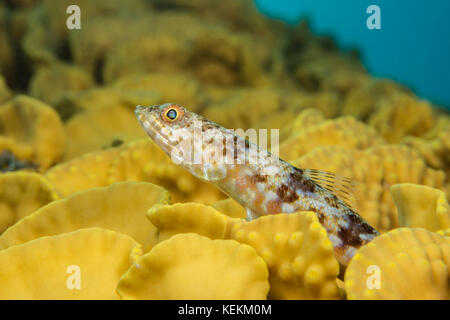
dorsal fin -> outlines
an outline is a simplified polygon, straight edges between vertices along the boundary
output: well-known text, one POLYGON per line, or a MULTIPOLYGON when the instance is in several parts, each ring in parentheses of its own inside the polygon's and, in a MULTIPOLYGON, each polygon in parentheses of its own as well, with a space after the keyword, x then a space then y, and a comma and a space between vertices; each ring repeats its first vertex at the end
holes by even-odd
POLYGON ((334 173, 321 170, 313 169, 304 169, 303 171, 310 179, 323 188, 329 192, 334 195, 340 200, 345 203, 345 205, 354 210, 357 204, 357 200, 355 195, 357 190, 357 183, 348 178, 334 174, 334 173))

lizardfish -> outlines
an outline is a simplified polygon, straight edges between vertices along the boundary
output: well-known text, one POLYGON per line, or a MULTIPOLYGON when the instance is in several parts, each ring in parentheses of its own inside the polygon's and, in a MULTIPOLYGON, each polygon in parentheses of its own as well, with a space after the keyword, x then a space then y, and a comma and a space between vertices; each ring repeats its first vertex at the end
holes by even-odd
POLYGON ((167 104, 144 107, 137 106, 135 112, 140 124, 157 145, 177 163, 198 178, 211 182, 226 194, 246 208, 247 219, 251 220, 263 215, 301 211, 313 211, 326 230, 334 248, 335 256, 342 265, 347 265, 357 249, 377 236, 378 232, 363 219, 348 203, 342 196, 349 192, 348 186, 350 181, 328 172, 312 169, 296 168, 273 154, 237 134, 233 130, 227 129, 177 104, 167 103, 167 104))

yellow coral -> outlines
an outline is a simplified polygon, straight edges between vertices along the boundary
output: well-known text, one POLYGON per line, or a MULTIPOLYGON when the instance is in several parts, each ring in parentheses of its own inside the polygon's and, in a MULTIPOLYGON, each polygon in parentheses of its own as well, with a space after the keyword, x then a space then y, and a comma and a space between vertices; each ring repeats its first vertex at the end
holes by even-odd
MULTIPOLYGON (((77 0, 77 5, 85 9, 84 18, 85 16, 87 21, 105 16, 110 16, 115 14, 119 15, 121 14, 125 15, 130 13, 137 14, 146 10, 147 8, 146 4, 141 0, 131 0, 126 3, 120 0, 100 0, 93 2, 89 0, 77 0)), ((63 0, 55 2, 51 0, 42 0, 45 9, 48 14, 48 19, 47 23, 49 27, 49 32, 54 36, 60 38, 67 36, 67 29, 65 24, 61 24, 58 18, 58 13, 63 12, 72 4, 71 0, 63 0)), ((120 18, 125 19, 122 16, 120 18)))
POLYGON ((120 277, 141 253, 139 245, 130 237, 113 231, 96 228, 90 228, 54 236, 41 238, 0 251, 0 299, 119 299, 119 295, 114 291, 120 277))
MULTIPOLYGON (((303 93, 297 96, 292 96, 298 99, 302 106, 316 111, 321 113, 327 118, 335 117, 339 113, 340 103, 339 95, 335 92, 330 90, 321 91, 312 93, 303 93)), ((291 101, 291 103, 295 103, 295 101, 291 101)))
MULTIPOLYGON (((125 39, 121 42, 116 44, 107 54, 103 71, 103 77, 107 83, 111 83, 120 78, 126 75, 143 73, 164 72, 168 73, 170 72, 175 73, 179 70, 182 70, 187 64, 189 60, 189 48, 187 44, 180 35, 176 37, 165 32, 161 32, 161 28, 152 28, 148 34, 141 34, 125 39), (132 55, 128 54, 133 51, 132 55)), ((155 27, 159 22, 155 21, 155 27)))
POLYGON ((315 43, 312 41, 310 45, 301 51, 299 58, 299 62, 298 66, 294 66, 292 72, 295 79, 299 83, 301 87, 305 88, 310 91, 324 91, 329 90, 346 93, 359 86, 367 80, 368 76, 361 63, 352 57, 336 53, 336 51, 326 52, 321 48, 319 48, 320 44, 315 43), (307 59, 308 63, 301 63, 307 59))
POLYGON ((156 228, 146 219, 145 214, 150 207, 156 204, 165 204, 169 202, 169 193, 162 188, 148 183, 124 182, 101 188, 95 188, 80 192, 58 201, 53 202, 41 208, 12 226, 0 236, 0 248, 5 248, 38 238, 72 231, 83 228, 99 227, 116 231, 130 236, 149 249, 157 240, 156 228))
POLYGON ((109 83, 125 75, 142 73, 165 72, 190 74, 207 83, 222 85, 230 85, 243 83, 252 84, 259 84, 267 81, 262 65, 270 59, 270 51, 264 46, 263 42, 243 34, 232 33, 222 26, 197 19, 191 15, 182 12, 174 13, 167 12, 152 16, 152 25, 145 32, 139 31, 117 43, 107 54, 103 71, 104 79, 109 83))
POLYGON ((43 18, 43 14, 35 11, 34 14, 23 15, 21 18, 25 21, 22 21, 23 26, 20 27, 20 33, 21 47, 23 48, 23 52, 28 61, 32 64, 37 66, 50 65, 58 62, 55 52, 56 48, 55 38, 49 33, 43 18))
POLYGON ((168 156, 148 138, 143 140, 129 143, 119 148, 119 154, 114 161, 110 170, 108 178, 110 183, 129 180, 136 181, 148 181, 162 186, 168 190, 172 196, 174 202, 186 202, 191 201, 209 204, 225 197, 217 188, 211 187, 211 185, 194 177, 187 171, 174 164, 168 156))
POLYGON ((450 295, 448 270, 450 266, 450 238, 419 228, 399 228, 377 237, 368 244, 360 248, 348 265, 345 275, 345 289, 349 299, 449 299, 450 295))
POLYGON ((114 160, 119 155, 119 150, 116 148, 112 148, 102 151, 89 153, 77 158, 62 163, 53 167, 46 172, 46 176, 56 189, 62 196, 67 196, 75 192, 91 188, 104 186, 108 185, 108 178, 109 170, 114 160))
POLYGON ((231 0, 224 2, 212 2, 208 0, 157 0, 152 2, 154 9, 163 9, 168 6, 182 10, 189 10, 200 19, 215 22, 219 20, 224 24, 228 25, 232 29, 237 32, 251 32, 252 35, 261 37, 270 44, 275 44, 277 39, 277 31, 283 30, 282 25, 271 20, 266 19, 258 13, 254 2, 250 0, 231 0))
MULTIPOLYGON (((301 107, 297 100, 295 104, 288 100, 290 95, 283 91, 272 88, 248 88, 232 90, 226 95, 226 98, 222 99, 208 107, 203 114, 206 118, 216 122, 227 128, 239 129, 256 128, 273 128, 278 129, 286 124, 286 119, 290 119, 294 118, 296 113, 301 107)), ((282 130, 281 134, 285 134, 282 130)))
POLYGON ((123 299, 265 299, 269 288, 267 267, 252 247, 240 244, 233 240, 214 240, 194 234, 179 234, 157 245, 149 252, 143 255, 122 277, 117 287, 117 291, 123 299))
POLYGON ((449 177, 450 175, 450 120, 446 119, 445 118, 443 128, 435 134, 437 135, 430 139, 426 139, 415 137, 406 137, 402 142, 415 149, 422 156, 429 166, 438 169, 444 170, 449 177))
POLYGON ((28 172, 15 172, 0 175, 0 234, 7 228, 26 216, 43 206, 59 198, 55 191, 53 186, 40 174, 28 172))
POLYGON ((180 203, 171 205, 155 205, 148 211, 147 216, 154 226, 158 227, 158 240, 163 241, 177 233, 196 233, 200 235, 206 236, 212 239, 224 239, 229 234, 231 226, 239 219, 232 219, 222 214, 213 208, 199 203, 180 203))
POLYGON ((405 146, 391 145, 380 145, 367 150, 379 158, 386 173, 384 178, 386 183, 393 185, 394 184, 404 182, 409 179, 413 180, 412 182, 417 181, 430 186, 439 188, 443 186, 445 175, 442 171, 437 170, 427 167, 424 161, 421 157, 415 150, 405 146))
POLYGON ((30 94, 34 97, 51 105, 56 104, 65 94, 85 90, 92 86, 94 82, 90 74, 78 67, 62 64, 51 64, 53 65, 43 67, 37 70, 30 81, 30 94))
MULTIPOLYGON (((38 165, 41 170, 45 170, 51 165, 60 160, 64 152, 65 146, 65 134, 60 120, 55 111, 47 105, 32 98, 21 95, 18 95, 0 108, 0 138, 4 138, 17 144, 21 150, 27 149, 30 157, 25 160, 31 160, 38 165)), ((8 145, 0 145, 0 150, 9 149, 8 145)), ((14 147, 11 152, 15 153, 16 149, 14 147)), ((20 159, 22 154, 20 151, 18 156, 20 159)), ((4 140, 0 139, 0 143, 4 140)))
POLYGON ((133 112, 124 106, 115 105, 98 107, 78 114, 71 118, 66 125, 66 130, 68 141, 66 159, 70 159, 85 153, 101 149, 106 147, 113 146, 116 140, 120 144, 126 142, 144 138, 146 134, 136 123, 136 118, 133 112))
POLYGON ((407 92, 407 89, 392 81, 387 79, 372 79, 365 82, 362 85, 351 90, 344 100, 342 108, 342 115, 351 115, 358 119, 366 120, 373 112, 376 112, 380 101, 384 98, 391 97, 399 92, 407 92))
MULTIPOLYGON (((284 141, 280 146, 280 152, 281 158, 289 160, 294 160, 320 146, 339 146, 351 149, 357 149, 361 150, 383 143, 383 139, 371 128, 367 126, 363 123, 356 120, 352 117, 347 116, 338 119, 321 122, 317 125, 303 130, 293 132, 290 138, 284 141)), ((301 121, 302 114, 299 115, 301 121)))
POLYGON ((291 135, 295 135, 302 131, 316 126, 325 121, 325 117, 322 112, 314 108, 308 108, 301 111, 293 121, 292 131, 291 135))
POLYGON ((133 109, 138 104, 147 104, 152 105, 157 101, 155 95, 156 93, 152 91, 147 91, 141 94, 141 92, 121 92, 111 88, 103 87, 101 88, 95 88, 75 93, 73 92, 65 94, 54 107, 60 115, 63 120, 66 121, 76 114, 85 111, 90 112, 94 109, 99 108, 103 108, 104 111, 108 107, 118 108, 119 107, 124 107, 128 108, 132 105, 133 109), (142 101, 135 103, 138 96, 142 101))
MULTIPOLYGON (((10 157, 14 162, 26 163, 28 165, 24 167, 35 169, 36 168, 36 164, 30 161, 33 157, 33 150, 32 146, 22 143, 18 143, 15 139, 8 137, 0 135, 0 150, 2 150, 1 155, 3 158, 5 155, 10 157)), ((10 170, 3 167, 2 170, 9 171, 13 171, 13 168, 10 170)))
POLYGON ((395 184, 402 183, 411 183, 422 184, 436 188, 443 189, 445 176, 443 172, 427 167, 423 159, 412 149, 404 146, 384 145, 379 145, 363 151, 353 150, 336 147, 323 147, 315 149, 292 163, 298 167, 319 169, 334 172, 339 175, 347 177, 353 180, 357 183, 355 190, 355 209, 372 225, 381 231, 389 230, 399 226, 397 211, 390 192, 390 187, 395 184))
POLYGON ((390 228, 394 220, 390 211, 382 211, 381 206, 380 199, 383 189, 387 187, 382 183, 384 172, 383 168, 378 157, 365 151, 351 150, 341 147, 319 147, 308 153, 296 161, 291 163, 300 168, 310 168, 323 170, 333 172, 338 175, 352 179, 356 184, 354 191, 354 200, 352 204, 358 213, 372 225, 378 229, 390 228))
POLYGON ((291 214, 281 214, 265 216, 249 222, 238 223, 234 225, 231 237, 242 243, 250 244, 264 260, 269 268, 270 293, 268 297, 272 299, 335 299, 339 297, 337 285, 335 280, 339 272, 339 264, 334 256, 333 247, 324 229, 313 212, 300 212, 291 214))
POLYGON ((212 204, 212 208, 213 207, 220 212, 232 218, 238 218, 242 219, 246 218, 246 212, 244 207, 243 207, 233 199, 230 198, 226 199, 220 200, 212 204))
POLYGON ((369 120, 369 124, 377 130, 390 143, 400 142, 405 135, 421 136, 433 127, 436 121, 436 117, 429 103, 423 100, 418 100, 411 95, 399 93, 381 102, 379 110, 372 115, 369 120))
POLYGON ((122 146, 101 151, 93 152, 60 164, 49 170, 46 174, 47 178, 51 181, 62 195, 66 196, 74 192, 96 187, 109 185, 116 182, 127 181, 135 181, 150 182, 162 186, 168 190, 172 196, 174 202, 183 201, 192 201, 210 204, 225 197, 219 190, 194 177, 188 172, 171 162, 170 158, 166 155, 150 139, 146 138, 142 140, 128 143, 122 146))
POLYGON ((7 86, 3 77, 0 74, 0 104, 6 102, 12 95, 9 88, 7 86))
MULTIPOLYGON (((86 19, 83 23, 83 33, 74 32, 74 33, 67 32, 67 27, 57 17, 60 12, 64 12, 73 2, 66 0, 56 1, 58 2, 44 0, 32 14, 27 15, 26 21, 29 26, 26 30, 22 42, 22 46, 27 57, 34 63, 40 65, 45 65, 57 63, 58 59, 61 54, 65 55, 70 54, 77 57, 79 53, 72 48, 61 48, 61 44, 66 42, 69 36, 76 38, 85 34, 99 41, 96 46, 89 47, 89 43, 82 47, 87 51, 85 55, 89 57, 105 49, 105 39, 98 35, 97 29, 93 30, 88 22, 99 20, 104 17, 108 18, 114 17, 117 27, 109 26, 104 26, 104 32, 102 35, 107 31, 115 35, 106 44, 117 41, 120 36, 125 37, 126 33, 123 30, 127 27, 131 27, 124 21, 129 13, 137 21, 136 16, 142 16, 145 12, 146 7, 141 0, 131 0, 125 5, 121 0, 113 0, 109 1, 101 0, 93 2, 86 0, 78 0, 77 5, 84 9, 83 15, 86 19), (64 50, 74 51, 69 53, 64 50), (122 19, 117 19, 119 15, 122 19)), ((93 68, 88 70, 94 72, 93 68)))
MULTIPOLYGON (((69 32, 65 31, 66 36, 68 34, 71 50, 75 64, 83 67, 91 73, 96 75, 99 79, 103 80, 102 70, 106 55, 112 47, 121 42, 129 39, 129 37, 149 30, 153 21, 153 16, 144 10, 136 12, 129 16, 123 14, 130 6, 130 1, 123 7, 123 1, 115 1, 115 5, 121 5, 120 12, 120 20, 117 16, 111 15, 95 15, 95 11, 92 19, 85 18, 83 22, 83 32, 69 32), (114 33, 114 37, 110 36, 114 33)), ((79 7, 94 5, 102 2, 101 6, 111 6, 112 1, 98 1, 94 2, 90 1, 86 1, 79 7)), ((103 11, 111 13, 111 7, 103 11)), ((62 7, 59 9, 64 11, 66 7, 62 7)))
MULTIPOLYGON (((189 109, 195 112, 199 110, 204 105, 206 97, 199 83, 193 77, 189 77, 185 75, 176 74, 154 73, 149 74, 140 74, 121 77, 119 80, 114 83, 112 87, 120 92, 129 94, 131 93, 136 93, 152 91, 157 94, 158 97, 154 103, 146 103, 141 100, 138 104, 143 105, 147 105, 160 103, 175 102, 189 107, 189 109)), ((133 107, 133 111, 136 104, 133 107)))
POLYGON ((391 191, 393 199, 398 209, 399 223, 402 227, 418 227, 425 228, 431 231, 436 231, 442 229, 450 228, 450 210, 448 202, 443 191, 425 186, 413 184, 398 184, 391 187, 391 191))

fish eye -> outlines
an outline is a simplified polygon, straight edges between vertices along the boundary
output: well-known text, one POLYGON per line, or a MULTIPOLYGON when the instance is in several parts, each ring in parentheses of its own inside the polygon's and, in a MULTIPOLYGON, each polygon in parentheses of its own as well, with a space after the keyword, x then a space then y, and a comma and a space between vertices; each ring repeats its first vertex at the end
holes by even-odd
POLYGON ((172 108, 168 110, 165 115, 167 116, 165 117, 171 121, 177 120, 176 119, 178 115, 178 113, 176 109, 172 108))
POLYGON ((167 123, 172 123, 176 121, 178 121, 182 119, 184 115, 184 111, 182 107, 180 105, 174 104, 166 104, 162 106, 163 108, 160 115, 161 119, 167 123))

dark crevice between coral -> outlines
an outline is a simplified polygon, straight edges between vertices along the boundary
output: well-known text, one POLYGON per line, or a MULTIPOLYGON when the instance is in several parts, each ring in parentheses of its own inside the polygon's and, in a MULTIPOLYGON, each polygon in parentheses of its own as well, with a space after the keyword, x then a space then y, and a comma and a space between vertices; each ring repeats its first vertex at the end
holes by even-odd
POLYGON ((106 145, 103 146, 102 149, 116 148, 124 144, 124 140, 118 137, 116 137, 112 139, 111 142, 106 145))
POLYGON ((9 87, 15 91, 27 92, 30 80, 32 76, 32 69, 21 47, 15 44, 14 46, 15 58, 15 62, 16 72, 12 78, 7 78, 6 81, 9 87))
POLYGON ((62 42, 56 50, 56 54, 58 58, 64 61, 72 63, 72 53, 70 49, 69 42, 67 39, 63 41, 62 42))
MULTIPOLYGON (((33 72, 30 64, 20 43, 12 40, 9 34, 8 34, 10 42, 14 55, 14 73, 7 77, 5 77, 5 81, 10 88, 15 91, 24 92, 28 91, 28 86, 33 72)), ((7 28, 10 29, 11 27, 11 21, 7 21, 7 28)))
POLYGON ((320 46, 324 51, 329 52, 333 51, 337 51, 338 49, 335 42, 332 37, 332 35, 321 35, 323 36, 318 36, 317 40, 320 45, 320 46))
POLYGON ((5 3, 7 8, 14 10, 27 10, 32 9, 41 3, 43 1, 22 1, 6 0, 1 1, 5 3))
POLYGON ((319 78, 316 75, 312 74, 306 74, 302 75, 294 75, 294 80, 296 81, 297 85, 310 92, 319 92, 321 88, 321 82, 319 78))
POLYGON ((0 172, 8 172, 17 171, 23 169, 37 169, 37 165, 31 162, 17 159, 16 157, 11 151, 7 150, 3 150, 0 154, 0 172))
POLYGON ((274 63, 274 57, 270 57, 270 58, 265 60, 262 65, 263 69, 266 73, 271 73, 273 71, 274 63))
POLYGON ((72 117, 76 114, 82 111, 83 109, 75 103, 70 95, 66 95, 60 100, 58 102, 54 107, 54 108, 60 117, 63 122, 66 122, 72 117))
POLYGON ((12 0, 7 0, 6 2, 5 0, 6 7, 9 9, 14 9, 19 8, 20 10, 20 6, 19 5, 15 5, 12 0))
MULTIPOLYGON (((13 41, 11 34, 7 33, 8 41, 11 46, 13 53, 13 57, 14 61, 12 63, 14 72, 4 72, 3 75, 6 83, 9 88, 15 91, 26 92, 28 88, 28 84, 32 75, 32 71, 24 52, 19 42, 13 41)), ((11 16, 8 14, 4 27, 8 30, 12 30, 11 21, 11 16)))
POLYGON ((293 67, 297 66, 298 60, 297 62, 298 57, 305 48, 307 44, 311 39, 311 35, 309 29, 307 20, 302 20, 297 26, 288 29, 285 44, 281 50, 285 61, 285 65, 287 72, 291 71, 293 67))
POLYGON ((97 83, 97 84, 102 85, 104 84, 103 72, 104 62, 105 64, 104 58, 100 58, 102 59, 97 60, 95 66, 93 74, 94 74, 94 78, 97 83))
POLYGON ((113 147, 117 147, 120 146, 125 142, 119 138, 115 138, 111 143, 112 148, 113 147))
POLYGON ((153 0, 152 3, 152 7, 157 10, 160 11, 169 10, 171 11, 176 10, 178 11, 189 10, 189 8, 185 6, 183 6, 179 4, 171 3, 170 1, 166 0, 153 0))
POLYGON ((217 85, 227 86, 232 85, 236 85, 238 86, 246 84, 246 82, 242 75, 242 71, 241 62, 239 61, 236 63, 229 63, 218 57, 213 53, 211 53, 205 50, 198 50, 192 56, 187 64, 193 71, 197 70, 201 67, 209 64, 213 65, 216 64, 223 67, 223 71, 232 76, 234 80, 230 81, 221 81, 221 77, 217 78, 215 75, 207 74, 207 76, 197 75, 201 81, 213 83, 217 85))

